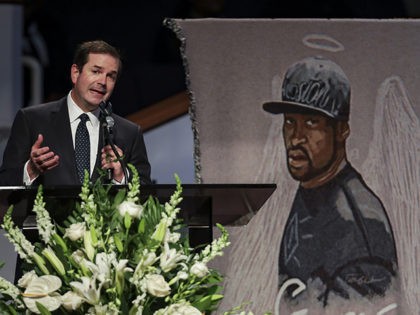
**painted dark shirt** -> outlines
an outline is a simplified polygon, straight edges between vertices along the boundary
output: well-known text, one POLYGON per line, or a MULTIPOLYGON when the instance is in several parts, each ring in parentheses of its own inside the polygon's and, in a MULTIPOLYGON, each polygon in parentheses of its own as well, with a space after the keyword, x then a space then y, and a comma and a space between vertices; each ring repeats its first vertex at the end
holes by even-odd
POLYGON ((348 163, 335 178, 322 186, 311 189, 298 188, 283 236, 281 246, 279 260, 279 269, 280 279, 298 278, 305 282, 316 279, 322 280, 325 290, 321 298, 326 302, 329 293, 333 292, 345 298, 349 297, 348 290, 349 286, 363 296, 372 296, 384 294, 397 270, 397 258, 392 230, 384 208, 380 201, 364 182, 361 175, 348 163))

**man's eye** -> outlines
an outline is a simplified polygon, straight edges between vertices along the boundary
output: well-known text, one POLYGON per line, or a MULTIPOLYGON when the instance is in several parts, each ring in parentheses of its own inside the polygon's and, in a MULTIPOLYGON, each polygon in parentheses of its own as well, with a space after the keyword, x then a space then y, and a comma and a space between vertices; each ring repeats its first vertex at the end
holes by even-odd
POLYGON ((312 126, 316 124, 318 122, 316 120, 310 119, 311 120, 307 120, 306 123, 308 126, 312 126))

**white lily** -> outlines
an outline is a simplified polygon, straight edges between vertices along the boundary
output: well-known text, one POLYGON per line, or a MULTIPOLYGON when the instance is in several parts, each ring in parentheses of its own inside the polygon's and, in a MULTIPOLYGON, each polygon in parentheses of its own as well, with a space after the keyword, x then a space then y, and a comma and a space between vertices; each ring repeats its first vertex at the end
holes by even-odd
POLYGON ((70 282, 70 286, 74 289, 75 292, 81 296, 83 300, 92 305, 97 305, 100 300, 100 296, 101 284, 97 289, 96 284, 96 278, 81 277, 82 282, 78 282, 76 281, 70 282))
POLYGON ((67 291, 62 297, 62 303, 64 308, 69 311, 73 311, 78 309, 81 305, 83 302, 81 296, 76 293, 72 291, 67 291))
POLYGON ((95 260, 95 264, 87 260, 84 262, 89 269, 101 284, 106 285, 111 282, 111 269, 112 265, 116 265, 117 263, 116 256, 114 252, 108 254, 104 252, 97 254, 95 260))
POLYGON ((163 252, 160 256, 160 265, 161 269, 165 272, 167 272, 171 270, 177 266, 178 262, 179 262, 186 259, 188 257, 187 256, 177 252, 176 249, 170 249, 168 243, 165 243, 163 252))
POLYGON ((23 296, 23 300, 27 308, 34 313, 41 314, 36 305, 36 301, 41 304, 50 311, 54 311, 60 307, 62 302, 61 299, 62 298, 59 294, 55 292, 61 287, 62 283, 60 278, 56 276, 50 275, 44 275, 40 277, 34 277, 27 287, 22 295, 23 296))
POLYGON ((125 272, 132 272, 133 270, 132 268, 128 267, 126 267, 128 263, 128 259, 123 259, 119 261, 117 262, 119 263, 114 264, 115 270, 115 283, 117 291, 118 294, 122 294, 125 286, 125 275, 124 277, 125 272))
POLYGON ((145 272, 147 268, 155 263, 158 258, 156 256, 155 252, 150 252, 146 249, 145 249, 142 254, 141 258, 138 263, 135 269, 133 276, 130 280, 130 282, 137 284, 142 279, 145 272))

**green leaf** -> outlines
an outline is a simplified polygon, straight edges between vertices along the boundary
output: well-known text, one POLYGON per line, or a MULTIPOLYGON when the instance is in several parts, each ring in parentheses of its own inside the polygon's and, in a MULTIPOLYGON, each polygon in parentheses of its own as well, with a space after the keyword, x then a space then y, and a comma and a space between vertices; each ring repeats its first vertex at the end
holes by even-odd
POLYGON ((224 296, 219 294, 215 294, 213 295, 208 295, 193 303, 192 302, 193 306, 202 311, 211 309, 218 304, 218 303, 223 297, 224 296))
POLYGON ((121 239, 118 234, 117 234, 113 236, 115 244, 117 248, 120 253, 124 251, 123 250, 124 247, 122 242, 121 239))
POLYGON ((127 230, 130 228, 132 221, 132 220, 131 216, 127 213, 125 213, 124 220, 124 225, 127 230))
POLYGON ((114 198, 114 206, 116 207, 121 204, 124 200, 126 196, 126 190, 124 189, 119 189, 117 193, 114 198))
POLYGON ((93 247, 96 247, 98 242, 96 231, 94 226, 90 226, 90 232, 92 244, 93 247))
POLYGON ((9 305, 2 301, 0 301, 0 314, 9 315, 16 315, 18 314, 14 308, 13 309, 12 305, 9 305))
POLYGON ((146 222, 144 218, 142 218, 139 223, 138 228, 138 233, 143 234, 144 234, 145 230, 145 224, 146 222))
POLYGON ((63 239, 64 238, 62 238, 56 233, 55 232, 52 236, 52 237, 56 244, 60 246, 64 253, 67 253, 68 249, 66 244, 63 239))
POLYGON ((51 315, 51 312, 45 307, 40 303, 38 302, 36 302, 36 305, 41 314, 42 315, 51 315))

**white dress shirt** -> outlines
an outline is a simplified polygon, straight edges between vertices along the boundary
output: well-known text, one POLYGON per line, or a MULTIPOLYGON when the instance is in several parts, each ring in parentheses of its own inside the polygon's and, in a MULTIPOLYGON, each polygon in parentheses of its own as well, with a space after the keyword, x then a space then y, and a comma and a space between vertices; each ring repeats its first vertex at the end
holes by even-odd
MULTIPOLYGON (((100 124, 99 116, 100 112, 99 108, 91 112, 86 113, 89 117, 89 119, 86 123, 90 138, 90 176, 95 168, 99 140, 100 124)), ((79 116, 84 112, 76 104, 69 93, 67 97, 68 110, 73 144, 73 149, 75 146, 75 135, 77 127, 80 122, 79 116)), ((30 179, 27 169, 28 160, 24 167, 24 175, 23 180, 25 185, 31 185, 35 181, 36 177, 31 180, 30 179)))

